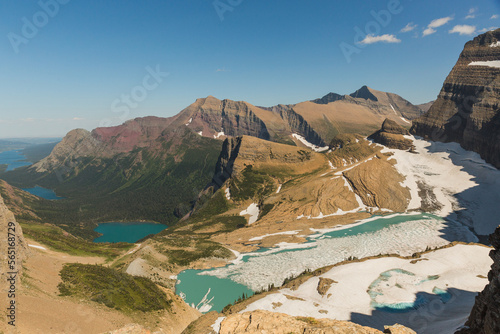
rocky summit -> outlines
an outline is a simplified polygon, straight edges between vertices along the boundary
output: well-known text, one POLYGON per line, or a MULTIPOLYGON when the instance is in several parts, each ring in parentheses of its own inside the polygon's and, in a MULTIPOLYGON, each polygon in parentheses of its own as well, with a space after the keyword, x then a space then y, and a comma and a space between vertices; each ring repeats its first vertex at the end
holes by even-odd
POLYGON ((350 95, 341 95, 334 93, 330 93, 319 99, 311 101, 318 104, 327 104, 338 101, 342 101, 354 104, 365 106, 377 111, 380 114, 395 115, 398 122, 409 124, 411 124, 405 120, 411 120, 421 116, 424 112, 428 110, 427 104, 416 106, 411 103, 397 94, 379 91, 371 88, 365 85, 350 95))
POLYGON ((395 122, 387 118, 382 125, 382 129, 378 131, 370 136, 369 139, 373 139, 375 142, 393 149, 409 150, 413 149, 413 145, 412 140, 403 137, 409 134, 408 130, 404 128, 395 122))
POLYGON ((424 137, 433 141, 450 142, 459 142, 463 148, 479 153, 483 159, 500 169, 500 68, 498 64, 500 57, 500 28, 478 36, 467 43, 456 64, 447 78, 436 101, 425 115, 413 121, 411 132, 416 135, 424 137))

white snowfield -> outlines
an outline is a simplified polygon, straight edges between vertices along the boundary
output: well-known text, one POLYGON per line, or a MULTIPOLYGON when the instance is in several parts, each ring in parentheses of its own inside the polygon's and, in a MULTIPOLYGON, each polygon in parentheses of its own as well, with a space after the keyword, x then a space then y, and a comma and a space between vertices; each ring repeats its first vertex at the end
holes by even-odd
POLYGON ((224 130, 221 130, 221 132, 219 132, 214 135, 214 139, 217 139, 221 137, 225 136, 224 130))
POLYGON ((409 124, 411 124, 411 122, 406 119, 402 117, 400 117, 400 119, 409 124))
POLYGON ((500 47, 500 41, 498 41, 495 43, 490 44, 490 47, 500 47))
POLYGON ((317 146, 307 141, 303 136, 296 134, 292 134, 292 137, 298 140, 307 147, 311 149, 316 152, 323 152, 328 150, 329 148, 328 146, 322 147, 317 146))
POLYGON ((397 113, 395 109, 391 103, 390 105, 394 113, 397 115, 397 113))
POLYGON ((215 322, 211 327, 215 333, 219 333, 220 332, 221 324, 224 319, 226 319, 226 317, 218 317, 215 322))
MULTIPOLYGON (((286 278, 297 275, 308 269, 313 270, 341 262, 351 256, 363 258, 380 254, 396 254, 408 256, 416 252, 425 250, 427 246, 433 248, 443 246, 449 243, 449 240, 460 240, 468 242, 474 242, 479 241, 467 228, 457 222, 448 222, 428 216, 429 217, 421 220, 409 221, 385 227, 375 232, 365 233, 349 236, 346 230, 345 237, 339 238, 326 238, 320 235, 316 235, 313 242, 302 244, 296 244, 282 243, 266 252, 241 254, 238 259, 229 266, 201 273, 201 275, 210 275, 222 278, 229 278, 256 291, 266 287, 270 284, 281 285, 286 278), (301 249, 300 251, 288 252, 282 252, 288 249, 301 249), (240 261, 244 255, 249 257, 247 262, 240 261)), ((364 223, 369 223, 375 218, 359 221, 358 225, 364 223)), ((355 225, 350 225, 338 229, 349 229, 355 225)))
POLYGON ((142 244, 135 244, 135 247, 131 250, 124 255, 129 255, 135 252, 140 248, 142 244))
POLYGON ((482 290, 489 280, 485 279, 492 262, 488 255, 490 248, 476 245, 458 245, 425 254, 422 260, 412 264, 410 259, 388 258, 373 259, 358 263, 352 263, 337 267, 320 276, 336 281, 322 297, 317 290, 320 277, 314 277, 305 282, 296 290, 285 289, 265 297, 249 305, 242 313, 259 309, 299 316, 348 320, 362 325, 374 327, 383 330, 383 325, 398 323, 411 328, 421 334, 441 334, 454 333, 456 329, 465 323, 472 307, 476 293, 482 290), (394 313, 382 310, 374 310, 373 295, 379 305, 401 303, 413 304, 418 296, 421 305, 417 308, 394 313), (368 292, 381 274, 395 269, 403 270, 407 273, 396 273, 382 284, 378 284, 375 292, 372 296, 368 292), (436 292, 448 293, 443 299, 436 292), (285 295, 301 299, 289 299, 285 295))
POLYGON ((193 119, 194 118, 190 118, 190 120, 184 125, 188 126, 192 123, 193 119))
POLYGON ((250 215, 248 223, 250 225, 256 222, 258 219, 260 212, 260 211, 257 204, 256 203, 252 203, 247 209, 240 212, 240 216, 250 215))
POLYGON ((279 232, 270 234, 262 235, 264 236, 255 237, 248 240, 250 241, 257 241, 262 240, 267 237, 281 235, 294 235, 298 234, 301 230, 297 231, 291 231, 279 232))
POLYGON ((422 205, 417 182, 423 183, 432 190, 437 200, 443 207, 435 214, 448 219, 456 220, 473 228, 478 235, 488 235, 494 232, 499 223, 497 217, 500 217, 500 171, 480 158, 479 154, 465 150, 456 143, 429 142, 412 136, 406 136, 406 138, 412 139, 418 154, 414 154, 404 151, 384 148, 383 152, 392 152, 397 162, 395 166, 399 173, 407 177, 402 186, 409 187, 411 194, 411 199, 408 209, 417 209, 422 205))
POLYGON ((468 64, 468 66, 485 66, 495 68, 500 68, 500 60, 496 60, 492 61, 475 61, 468 64))
POLYGON ((231 198, 230 189, 229 187, 225 189, 225 195, 227 200, 230 200, 231 198))
POLYGON ((28 244, 29 247, 42 250, 47 250, 46 248, 41 246, 30 244, 28 244))

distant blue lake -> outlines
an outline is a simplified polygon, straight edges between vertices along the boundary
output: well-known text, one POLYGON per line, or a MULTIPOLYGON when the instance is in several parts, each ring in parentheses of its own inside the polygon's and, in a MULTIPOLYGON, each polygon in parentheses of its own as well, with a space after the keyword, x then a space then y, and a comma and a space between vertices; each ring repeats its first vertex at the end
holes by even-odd
POLYGON ((32 163, 25 160, 26 159, 21 150, 16 150, 12 151, 0 152, 0 165, 4 164, 8 166, 6 171, 10 171, 20 167, 27 166, 31 165, 32 163))
POLYGON ((113 243, 122 242, 133 243, 151 234, 156 234, 167 228, 167 226, 162 224, 136 222, 122 223, 113 222, 111 223, 103 223, 93 230, 104 235, 95 239, 94 242, 99 243, 107 243, 105 242, 113 243))
POLYGON ((21 189, 32 194, 39 197, 49 200, 59 200, 64 198, 62 197, 57 196, 53 190, 48 189, 38 186, 37 186, 33 188, 29 188, 21 189))

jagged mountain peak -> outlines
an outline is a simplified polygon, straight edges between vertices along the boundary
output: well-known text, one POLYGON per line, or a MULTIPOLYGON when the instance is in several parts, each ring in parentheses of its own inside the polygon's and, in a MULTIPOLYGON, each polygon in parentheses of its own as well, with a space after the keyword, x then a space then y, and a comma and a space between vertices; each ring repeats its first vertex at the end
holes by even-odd
POLYGON ((466 47, 473 47, 484 46, 491 47, 493 43, 500 41, 500 29, 495 29, 497 30, 492 30, 480 35, 476 37, 471 41, 469 41, 466 45, 466 47))
POLYGON ((332 92, 330 92, 321 98, 310 101, 313 102, 317 104, 326 104, 340 100, 342 100, 344 99, 344 95, 342 95, 332 92))
POLYGON ((356 98, 360 98, 377 102, 379 100, 374 93, 382 93, 374 90, 365 85, 350 95, 351 97, 356 98))

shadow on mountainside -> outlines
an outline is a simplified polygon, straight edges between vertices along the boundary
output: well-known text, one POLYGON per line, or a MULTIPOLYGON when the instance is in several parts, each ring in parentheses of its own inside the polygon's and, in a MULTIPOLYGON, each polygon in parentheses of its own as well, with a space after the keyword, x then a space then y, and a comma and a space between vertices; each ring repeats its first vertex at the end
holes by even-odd
MULTIPOLYGON (((454 196, 458 204, 458 208, 454 208, 454 212, 446 217, 447 219, 457 221, 471 228, 478 237, 482 243, 489 244, 488 240, 488 236, 495 231, 496 227, 500 224, 500 186, 500 171, 480 158, 479 154, 471 151, 466 151, 458 143, 450 143, 430 142, 429 152, 436 153, 448 153, 450 159, 454 165, 462 167, 461 170, 472 176, 471 181, 475 182, 477 185, 466 190, 454 196)), ((447 231, 442 231, 446 235, 447 231)))
POLYGON ((453 288, 446 290, 451 296, 445 304, 440 296, 423 292, 416 293, 415 301, 422 302, 421 306, 415 309, 411 308, 403 310, 392 311, 387 308, 379 309, 375 309, 371 315, 367 315, 358 313, 351 313, 351 321, 357 324, 378 329, 384 331, 384 325, 392 325, 396 323, 400 324, 412 329, 420 334, 433 334, 438 333, 443 334, 450 333, 454 333, 456 329, 463 325, 467 319, 474 304, 477 293, 453 288))

